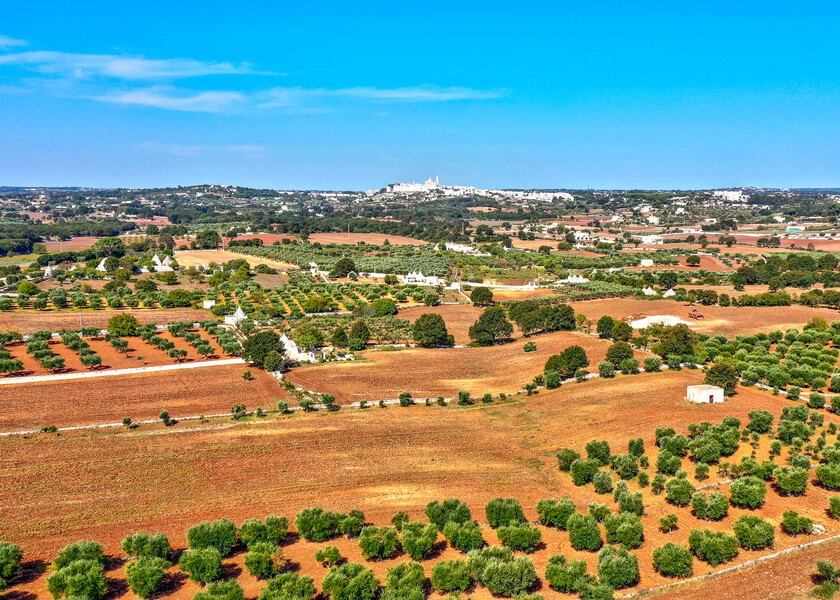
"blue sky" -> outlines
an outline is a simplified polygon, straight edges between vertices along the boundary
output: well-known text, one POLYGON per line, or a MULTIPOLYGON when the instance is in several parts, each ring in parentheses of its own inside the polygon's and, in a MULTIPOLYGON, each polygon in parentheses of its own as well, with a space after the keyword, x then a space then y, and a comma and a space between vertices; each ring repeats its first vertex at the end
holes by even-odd
POLYGON ((490 187, 698 188, 740 186, 840 186, 840 46, 835 39, 840 7, 837 2, 607 2, 375 2, 216 2, 71 3, 49 1, 7 4, 0 20, 0 185, 154 186, 223 183, 281 188, 366 189, 439 175, 442 182, 490 187))

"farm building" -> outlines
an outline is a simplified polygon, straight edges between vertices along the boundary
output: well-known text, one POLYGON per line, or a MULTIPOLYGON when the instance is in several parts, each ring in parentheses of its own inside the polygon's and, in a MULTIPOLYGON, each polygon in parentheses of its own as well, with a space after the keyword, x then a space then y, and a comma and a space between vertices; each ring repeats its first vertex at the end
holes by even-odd
POLYGON ((247 318, 246 314, 241 307, 237 307, 236 311, 232 315, 228 315, 224 317, 225 324, 231 325, 235 327, 238 326, 241 321, 247 318))
POLYGON ((690 402, 708 404, 724 402, 725 398, 723 388, 716 386, 704 384, 700 385, 687 386, 687 398, 690 402))
POLYGON ((216 300, 209 300, 205 299, 204 301, 203 299, 203 308, 205 309, 209 309, 215 306, 216 304, 216 300))
POLYGON ((641 267, 646 267, 644 268, 653 267, 654 263, 653 259, 641 259, 640 264, 641 267))

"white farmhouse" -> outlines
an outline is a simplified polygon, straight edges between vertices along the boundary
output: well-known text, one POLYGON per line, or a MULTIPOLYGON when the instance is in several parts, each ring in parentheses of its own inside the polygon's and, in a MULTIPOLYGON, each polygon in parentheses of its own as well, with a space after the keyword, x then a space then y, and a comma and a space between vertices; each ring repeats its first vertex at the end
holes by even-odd
POLYGON ((724 389, 720 387, 706 384, 687 386, 687 398, 690 402, 704 404, 722 403, 725 399, 724 393, 724 389))
POLYGON ((290 338, 284 333, 280 338, 284 348, 286 357, 297 362, 310 362, 314 363, 318 360, 314 353, 304 351, 290 338))
POLYGON ((663 236, 659 235, 647 235, 645 236, 641 236, 641 243, 645 245, 655 245, 664 244, 664 240, 663 236))
POLYGON ((558 283, 586 283, 590 280, 579 274, 570 273, 565 279, 559 280, 558 279, 558 283))
POLYGON ((641 267, 649 268, 654 266, 654 262, 653 259, 641 259, 640 264, 641 267))
POLYGON ((653 225, 659 225, 660 223, 660 218, 657 216, 648 216, 647 219, 648 224, 653 225))
POLYGON ((216 304, 216 300, 209 300, 205 299, 204 301, 203 299, 203 308, 206 310, 211 308, 215 306, 216 304))
POLYGON ((573 234, 575 242, 588 241, 590 240, 591 236, 589 231, 574 231, 573 234))
POLYGON ((225 316, 224 320, 225 324, 231 325, 237 327, 241 321, 247 318, 246 314, 239 305, 235 312, 231 315, 225 316))
POLYGON ((654 289, 648 286, 646 286, 642 289, 642 293, 646 296, 659 296, 658 292, 654 289))
POLYGON ((412 271, 403 276, 398 276, 404 284, 428 285, 433 286, 439 285, 442 283, 440 277, 434 276, 425 276, 421 271, 412 271))
POLYGON ((48 265, 45 269, 43 277, 45 278, 43 279, 48 279, 52 277, 53 273, 53 271, 52 267, 48 265))

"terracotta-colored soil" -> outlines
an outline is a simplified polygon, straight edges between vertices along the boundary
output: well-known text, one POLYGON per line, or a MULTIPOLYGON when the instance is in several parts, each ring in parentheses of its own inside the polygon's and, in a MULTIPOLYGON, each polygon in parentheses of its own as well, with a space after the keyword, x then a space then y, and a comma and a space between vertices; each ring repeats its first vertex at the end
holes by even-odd
POLYGON ((309 236, 309 242, 319 242, 322 244, 357 244, 362 241, 367 244, 380 245, 387 239, 391 245, 402 245, 423 246, 429 244, 428 242, 414 238, 395 235, 388 235, 373 233, 339 233, 331 232, 329 233, 314 233, 309 236))
POLYGON ((80 236, 61 242, 51 240, 44 243, 48 252, 71 251, 77 251, 91 248, 101 238, 92 236, 80 236))
MULTIPOLYGON (((297 385, 323 393, 333 393, 341 404, 363 400, 396 399, 401 392, 408 391, 416 398, 455 397, 461 389, 479 397, 487 393, 493 394, 518 392, 537 375, 543 372, 545 363, 551 355, 559 353, 571 345, 580 345, 586 350, 590 363, 589 371, 597 371, 597 363, 605 359, 610 342, 577 332, 558 332, 527 338, 537 344, 537 352, 523 352, 524 339, 502 345, 483 347, 423 349, 415 348, 398 351, 368 351, 363 354, 368 362, 333 363, 328 365, 315 365, 293 369, 285 377, 297 385)), ((635 351, 639 360, 650 354, 640 351, 635 351)))
MULTIPOLYGON (((413 323, 417 319, 423 314, 430 313, 438 314, 442 316, 446 324, 448 332, 454 336, 456 345, 462 345, 470 343, 468 332, 470 327, 474 324, 484 310, 482 307, 476 307, 471 304, 464 304, 460 305, 442 305, 434 307, 418 307, 399 310, 398 317, 407 319, 413 323)), ((461 300, 467 300, 462 295, 461 300)))
MULTIPOLYGON (((740 334, 749 334, 776 329, 800 328, 813 317, 823 317, 829 322, 837 320, 840 313, 831 309, 813 308, 800 305, 794 305, 787 307, 721 307, 696 305, 697 310, 705 317, 695 321, 691 320, 691 326, 695 331, 712 335, 722 334, 730 337, 740 334)), ((677 316, 689 322, 688 314, 691 309, 685 302, 678 302, 671 300, 649 300, 630 298, 581 301, 572 303, 576 313, 584 315, 595 322, 602 316, 607 315, 617 318, 663 315, 677 316)))
POLYGON ((53 425, 61 427, 118 422, 127 416, 135 420, 156 419, 162 409, 167 409, 173 418, 230 412, 231 404, 243 402, 248 410, 276 407, 277 400, 289 400, 288 395, 268 373, 258 369, 251 369, 254 380, 247 383, 242 377, 247 365, 224 365, 219 366, 151 373, 28 384, 0 386, 0 401, 4 409, 0 412, 0 431, 19 431, 53 425))
POLYGON ((209 311, 199 309, 179 308, 177 309, 134 309, 100 310, 66 311, 20 311, 0 312, 0 331, 16 330, 26 334, 41 330, 47 330, 55 332, 67 329, 79 331, 80 315, 84 327, 96 326, 105 329, 110 318, 122 312, 132 313, 142 325, 152 323, 163 325, 179 321, 199 322, 213 317, 209 311))
MULTIPOLYGON (((643 437, 649 454, 654 460, 653 428, 664 423, 680 428, 700 420, 719 421, 725 414, 745 419, 748 411, 761 407, 777 415, 790 401, 751 389, 743 389, 729 402, 719 405, 692 405, 682 400, 686 385, 701 381, 699 372, 684 371, 587 382, 505 405, 477 405, 465 408, 392 408, 204 423, 180 423, 171 428, 148 424, 135 430, 91 431, 0 439, 0 504, 3 508, 4 536, 23 546, 27 560, 51 561, 60 546, 80 538, 104 542, 107 552, 119 556, 119 539, 138 530, 166 532, 176 549, 184 546, 186 527, 202 520, 226 517, 240 524, 245 518, 281 514, 292 518, 300 508, 315 505, 343 511, 361 507, 369 521, 384 525, 395 511, 407 510, 412 518, 422 518, 422 507, 431 500, 457 496, 471 505, 474 518, 483 521, 483 505, 493 496, 517 497, 531 520, 535 518, 534 505, 541 498, 569 495, 581 509, 594 500, 615 507, 610 495, 597 496, 590 486, 575 488, 567 475, 558 473, 553 453, 563 445, 580 449, 592 436, 608 440, 615 452, 622 452, 630 438, 643 437)), ((690 529, 708 526, 682 509, 673 509, 646 490, 645 542, 637 552, 642 569, 641 589, 671 583, 650 570, 650 552, 666 539, 684 542, 690 529), (667 535, 656 532, 656 520, 665 510, 680 514, 680 530, 667 535)), ((839 526, 816 511, 827 502, 825 493, 811 486, 803 498, 780 499, 771 489, 765 507, 756 512, 766 519, 777 519, 782 508, 789 506, 816 517, 831 535, 839 526)), ((541 578, 551 553, 585 559, 592 573, 597 555, 572 550, 566 533, 543 528, 545 547, 531 555, 541 578)), ((293 541, 283 551, 319 584, 326 570, 314 564, 314 550, 327 545, 293 541)), ((230 571, 245 585, 247 598, 254 598, 261 586, 240 571, 242 555, 229 559, 230 571)), ((24 583, 13 582, 8 592, 44 596, 45 574, 24 583)), ((342 538, 330 542, 353 561, 360 560, 356 541, 342 538)), ((187 600, 197 590, 192 584, 177 581, 166 597, 187 600)), ((777 531, 775 550, 802 543, 808 538, 791 538, 777 531)), ((388 561, 366 562, 381 578, 386 567, 406 559, 402 557, 388 561)), ((423 562, 428 575, 433 562, 456 556, 448 547, 438 556, 423 562)), ((788 581, 800 586, 812 567, 803 561, 800 574, 788 581)), ((746 595, 725 597, 760 598, 758 585, 750 582, 746 595)), ((743 551, 728 567, 761 554, 743 551)), ((469 595, 483 600, 491 596, 480 586, 469 595)), ((696 575, 712 570, 704 563, 695 560, 696 575)), ((497 544, 494 532, 484 528, 485 540, 497 544)), ((109 574, 117 585, 123 576, 117 568, 109 574)), ((734 508, 724 527, 741 513, 734 508)), ((734 459, 751 450, 745 443, 734 459)), ((557 596, 542 583, 542 594, 557 596)))

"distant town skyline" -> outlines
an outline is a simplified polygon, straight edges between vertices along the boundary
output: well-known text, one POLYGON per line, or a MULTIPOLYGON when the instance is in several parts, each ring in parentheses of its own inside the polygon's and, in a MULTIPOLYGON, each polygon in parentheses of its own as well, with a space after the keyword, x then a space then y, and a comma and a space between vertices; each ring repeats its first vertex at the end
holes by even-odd
POLYGON ((377 189, 391 183, 419 181, 438 175, 442 183, 491 189, 704 189, 746 187, 840 187, 840 52, 834 40, 840 7, 830 2, 710 2, 694 5, 647 1, 586 4, 563 2, 426 2, 408 7, 379 1, 232 5, 216 1, 167 3, 154 0, 135 6, 117 6, 94 0, 80 7, 50 0, 38 5, 15 4, 5 7, 0 36, 0 186, 150 187, 218 183, 281 189, 377 189))

